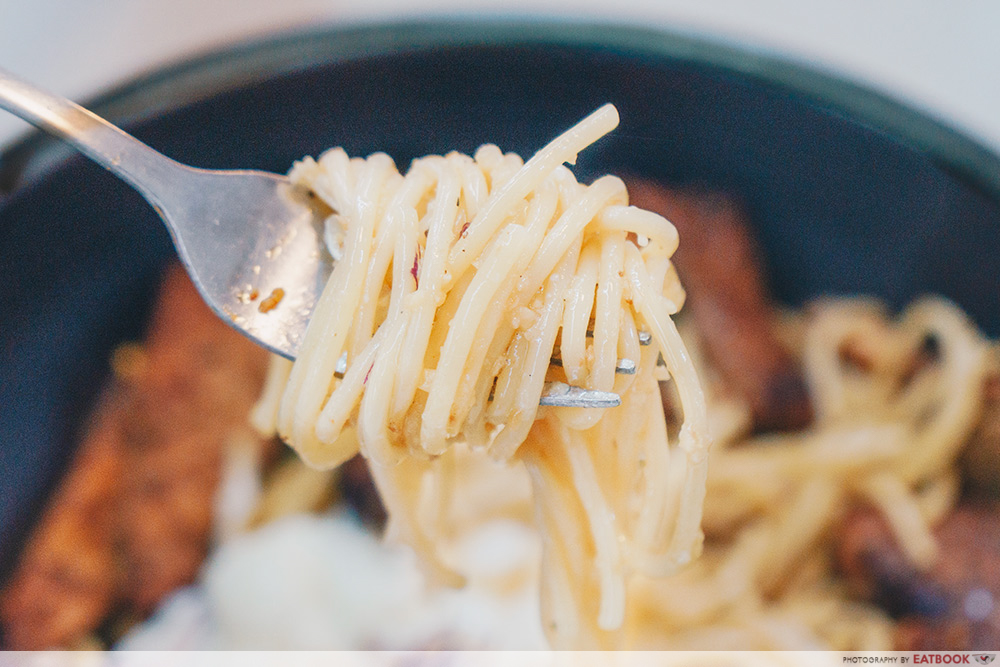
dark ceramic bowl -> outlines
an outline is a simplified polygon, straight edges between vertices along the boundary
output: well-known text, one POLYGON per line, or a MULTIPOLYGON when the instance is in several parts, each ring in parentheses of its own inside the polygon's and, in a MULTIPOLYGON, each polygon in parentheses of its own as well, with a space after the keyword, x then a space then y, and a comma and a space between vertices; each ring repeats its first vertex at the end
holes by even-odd
MULTIPOLYGON (((991 335, 1000 334, 1000 164, 996 156, 950 129, 870 90, 758 53, 660 31, 556 22, 433 22, 374 26, 287 36, 198 59, 143 78, 88 105, 160 151, 191 165, 222 168, 248 167, 284 172, 296 158, 339 144, 355 155, 385 150, 404 166, 412 157, 453 149, 471 151, 485 141, 527 155, 605 101, 618 105, 620 129, 581 155, 577 172, 584 178, 609 171, 634 173, 675 183, 694 181, 731 190, 746 200, 764 250, 776 296, 793 306, 820 294, 874 294, 897 306, 924 292, 938 292, 958 302, 991 335)), ((0 568, 5 569, 72 451, 78 428, 106 374, 111 348, 141 330, 156 280, 174 251, 153 209, 124 184, 56 142, 36 134, 0 156, 0 464, 0 568)))

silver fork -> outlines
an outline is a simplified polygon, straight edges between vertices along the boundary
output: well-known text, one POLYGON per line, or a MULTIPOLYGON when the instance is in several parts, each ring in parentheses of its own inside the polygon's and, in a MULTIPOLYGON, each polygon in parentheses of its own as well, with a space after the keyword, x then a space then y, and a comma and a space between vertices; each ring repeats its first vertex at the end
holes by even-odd
MULTIPOLYGON (((187 166, 166 157, 100 117, 70 101, 44 91, 0 68, 0 106, 43 130, 60 137, 134 187, 155 209, 167 226, 180 259, 206 303, 237 330, 271 351, 294 360, 316 301, 331 271, 331 260, 323 252, 321 226, 303 197, 280 175, 254 170, 208 170, 187 166)), ((539 405, 579 407, 612 407, 620 404, 620 397, 615 393, 589 390, 560 383, 546 383, 539 405)))

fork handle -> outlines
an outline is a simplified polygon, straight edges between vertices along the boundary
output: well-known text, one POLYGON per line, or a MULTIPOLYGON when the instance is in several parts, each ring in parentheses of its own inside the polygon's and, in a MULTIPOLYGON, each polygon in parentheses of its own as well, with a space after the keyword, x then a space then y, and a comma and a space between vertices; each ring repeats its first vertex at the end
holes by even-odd
POLYGON ((170 192, 169 185, 183 177, 184 166, 161 154, 102 118, 69 100, 47 92, 5 70, 0 67, 0 107, 18 116, 39 128, 65 140, 90 158, 121 177, 140 191, 152 204, 163 206, 160 195, 170 192))

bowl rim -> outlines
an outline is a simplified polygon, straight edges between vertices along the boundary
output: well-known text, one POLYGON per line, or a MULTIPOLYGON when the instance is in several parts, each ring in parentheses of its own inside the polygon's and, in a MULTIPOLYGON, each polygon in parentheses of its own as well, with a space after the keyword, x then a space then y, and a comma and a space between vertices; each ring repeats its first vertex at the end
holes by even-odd
MULTIPOLYGON (((795 93, 820 106, 885 135, 928 157, 933 163, 994 200, 1000 202, 1000 155, 966 132, 875 87, 790 56, 715 35, 586 19, 552 18, 438 17, 304 28, 272 34, 190 56, 132 77, 82 104, 115 124, 124 125, 151 119, 165 112, 270 78, 355 59, 454 47, 553 46, 597 49, 633 57, 659 58, 713 67, 795 93)), ((18 190, 44 177, 75 154, 68 146, 38 130, 30 130, 0 152, 0 205, 18 190)))

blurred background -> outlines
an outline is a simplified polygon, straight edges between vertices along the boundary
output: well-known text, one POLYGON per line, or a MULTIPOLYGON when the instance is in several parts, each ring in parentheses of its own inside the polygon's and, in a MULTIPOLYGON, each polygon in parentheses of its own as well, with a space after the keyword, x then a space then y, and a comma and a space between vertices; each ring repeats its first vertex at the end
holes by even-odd
MULTIPOLYGON (((411 618, 430 618, 418 568, 406 551, 387 552, 375 542, 375 529, 385 520, 360 458, 337 479, 308 470, 273 439, 244 437, 245 414, 255 399, 266 361, 262 352, 232 332, 206 308, 178 268, 163 290, 162 322, 151 326, 161 342, 119 346, 111 359, 114 396, 105 405, 118 406, 108 419, 108 434, 98 430, 79 449, 99 453, 78 466, 67 479, 84 479, 78 488, 68 483, 54 506, 62 510, 24 561, 28 564, 0 600, 0 647, 6 639, 13 646, 52 645, 84 647, 112 646, 131 630, 140 633, 120 641, 131 647, 205 648, 221 640, 211 634, 231 632, 219 646, 251 648, 394 646, 414 647, 478 634, 479 628, 511 630, 504 646, 535 647, 543 645, 534 589, 525 584, 509 602, 492 593, 461 600, 431 591, 441 625, 415 626, 411 618), (372 644, 374 630, 408 630, 414 626, 424 635, 387 637, 372 644), (141 629, 137 624, 156 608, 165 610, 161 621, 141 629), (144 420, 147 413, 161 415, 170 428, 155 429, 144 420), (271 500, 281 512, 266 505, 266 498, 292 497, 298 504, 290 508, 271 500), (347 503, 366 521, 367 529, 340 512, 347 503), (95 514, 74 493, 91 498, 102 513, 95 514), (351 563, 364 563, 368 579, 358 575, 351 563), (214 370, 204 371, 204 359, 216 359, 214 370), (93 466, 116 473, 90 476, 93 466), (218 391, 219 386, 244 388, 246 392, 218 391), (37 628, 57 631, 40 640, 37 628), (210 543, 221 547, 203 561, 210 543), (90 549, 91 559, 81 558, 81 544, 90 549), (385 599, 372 602, 372 592, 385 593, 385 599), (283 512, 302 514, 285 523, 283 512), (171 410, 153 410, 169 399, 171 410), (302 604, 305 599, 318 602, 315 610, 302 604), (88 566, 66 571, 65 563, 88 566), (196 579, 196 586, 173 590, 196 579), (94 530, 95 516, 99 519, 102 532, 94 530), (197 494, 197 502, 188 502, 188 493, 197 494), (328 512, 335 498, 344 501, 328 512), (74 622, 61 627, 61 617, 74 622), (332 561, 349 565, 330 568, 332 561), (367 517, 357 506, 371 510, 367 517), (256 384, 244 380, 254 374, 256 384)), ((715 292, 702 291, 703 301, 732 293, 731 284, 747 285, 763 279, 754 262, 745 225, 758 230, 785 293, 777 295, 790 304, 827 292, 871 291, 901 303, 923 289, 947 294, 999 332, 996 247, 1000 247, 1000 200, 996 186, 984 194, 939 166, 982 168, 976 182, 1000 183, 997 161, 979 160, 965 165, 947 160, 961 157, 962 143, 948 133, 934 132, 955 145, 934 147, 939 151, 929 156, 893 143, 893 135, 879 129, 893 126, 877 114, 859 114, 875 120, 854 125, 848 113, 813 114, 810 106, 779 88, 762 97, 756 114, 739 104, 739 86, 703 85, 692 99, 701 104, 656 104, 657 97, 633 96, 634 81, 616 72, 634 70, 609 70, 616 85, 627 84, 623 101, 656 122, 676 116, 689 128, 675 143, 641 134, 626 135, 617 150, 628 157, 636 176, 645 176, 648 208, 680 201, 690 212, 690 229, 712 230, 703 237, 701 258, 713 258, 712 247, 726 230, 740 243, 751 269, 717 271, 712 263, 699 275, 715 292), (718 191, 663 191, 671 174, 677 182, 709 180, 718 191), (715 123, 711 109, 724 106, 738 123, 715 123), (683 165, 687 172, 665 173, 673 163, 683 165), (713 282, 712 277, 725 273, 734 283, 713 282), (683 155, 707 156, 687 166, 683 155), (703 150, 708 136, 719 149, 703 150), (817 135, 834 141, 801 141, 817 135), (812 177, 820 166, 824 178, 812 177)), ((958 130, 1000 155, 1000 3, 995 0, 840 0, 834 3, 817 0, 618 0, 382 0, 0 0, 0 66, 59 94, 84 102, 138 77, 189 58, 274 34, 392 21, 438 19, 442 17, 531 17, 592 23, 599 22, 657 28, 730 43, 751 56, 756 53, 786 58, 879 91, 958 130)), ((3 390, 16 385, 4 377, 46 378, 51 367, 59 400, 80 402, 76 388, 98 373, 114 345, 127 337, 122 328, 139 322, 135 304, 149 302, 153 283, 169 253, 168 240, 152 212, 134 193, 118 197, 127 187, 111 179, 90 179, 97 166, 77 164, 66 169, 70 177, 53 181, 0 208, 0 261, 0 274, 17 289, 0 290, 0 334, 8 334, 10 355, 37 374, 19 373, 20 366, 0 360, 0 403, 9 408, 3 390), (101 352, 63 353, 62 339, 79 346, 94 345, 94 330, 100 334, 101 352), (61 365, 34 361, 55 358, 62 353, 90 371, 66 372, 61 365), (35 333, 36 320, 60 335, 49 337, 35 333), (82 333, 63 336, 71 324, 82 333), (16 260, 20 273, 6 269, 16 260), (9 320, 22 328, 4 328, 9 320)), ((902 581, 912 585, 901 595, 909 606, 864 607, 868 616, 858 614, 852 597, 825 597, 853 623, 848 629, 823 621, 815 624, 846 646, 888 645, 931 648, 971 646, 983 636, 983 647, 1000 645, 994 638, 1000 633, 1000 553, 1000 523, 996 489, 1000 489, 1000 371, 994 362, 983 391, 990 408, 967 427, 977 428, 966 451, 977 453, 935 476, 946 502, 936 512, 946 530, 941 552, 963 556, 941 560, 940 580, 920 578, 916 571, 903 570, 886 528, 853 518, 829 529, 832 540, 858 546, 839 555, 848 571, 853 553, 868 555, 869 537, 877 540, 879 560, 868 571, 855 568, 853 585, 869 587, 872 599, 902 581), (964 496, 951 508, 959 478, 986 486, 982 472, 989 476, 985 510, 964 496), (962 645, 934 634, 938 628, 952 628, 939 621, 945 612, 968 637, 962 645), (914 616, 916 625, 888 625, 888 613, 914 616), (948 597, 934 597, 938 581, 949 582, 948 597), (855 541, 843 526, 865 532, 855 541), (971 575, 958 581, 944 577, 956 572, 971 575)), ((182 151, 163 150, 183 160, 186 139, 192 164, 201 164, 206 154, 221 165, 251 153, 283 166, 316 148, 317 135, 339 124, 351 129, 350 139, 377 125, 378 94, 362 85, 352 98, 343 86, 327 89, 305 77, 271 100, 302 102, 302 108, 327 107, 323 115, 289 133, 264 134, 259 123, 241 123, 240 118, 266 119, 240 97, 220 114, 179 115, 163 125, 162 135, 182 151), (213 136, 225 121, 242 132, 242 141, 226 134, 226 153, 196 137, 213 136), (344 103, 339 109, 327 103, 334 89, 344 103)), ((496 542, 521 548, 520 555, 497 549, 485 539, 477 547, 500 563, 496 571, 483 572, 482 579, 504 579, 509 565, 533 567, 537 560, 535 534, 518 524, 521 533, 495 532, 496 542)), ((930 337, 906 358, 897 354, 904 386, 920 368, 933 368, 943 348, 930 337)), ((25 437, 19 439, 26 469, 41 471, 34 479, 55 479, 55 457, 34 466, 54 449, 41 449, 25 437)), ((765 336, 762 368, 783 349, 769 327, 777 321, 768 303, 758 303, 756 323, 765 336)), ((799 607, 774 605, 765 612, 792 629, 794 639, 815 648, 813 630, 798 636, 799 607)), ((531 53, 521 57, 533 79, 547 79, 538 63, 550 65, 548 80, 563 82, 568 70, 559 60, 545 61, 531 53)), ((0 110, 0 151, 30 129, 26 124, 0 110)), ((17 395, 46 419, 58 421, 63 413, 47 408, 34 389, 17 395)), ((489 86, 511 71, 507 63, 504 59, 477 80, 489 86)), ((778 576, 762 570, 751 590, 771 594, 778 576)), ((401 141, 388 152, 421 155, 422 136, 415 142, 401 141)), ((422 95, 422 82, 453 84, 439 69, 427 68, 433 75, 412 85, 422 95)), ((680 629, 704 645, 717 646, 697 627, 680 629)), ((0 466, 0 491, 16 489, 13 476, 0 466)), ((809 585, 826 586, 823 572, 800 578, 809 585)), ((380 120, 391 131, 362 139, 393 136, 400 124, 387 123, 390 113, 380 120)), ((794 559, 770 559, 790 572, 800 569, 794 559)), ((677 266, 688 287, 699 279, 678 262, 677 266)), ((692 69, 675 80, 699 82, 700 71, 692 69)), ((789 482, 811 490, 813 477, 801 476, 789 482)), ((476 79, 479 70, 465 66, 455 71, 476 79)), ((743 322, 735 320, 729 334, 743 336, 743 322)), ((742 355, 733 366, 740 370, 754 367, 742 355)), ((769 517, 775 531, 783 526, 780 512, 769 517)), ((580 81, 594 82, 593 71, 584 68, 580 81)), ((743 350, 727 344, 734 338, 720 338, 719 348, 743 350)), ((825 527, 828 517, 818 511, 815 526, 825 527)), ((742 621, 744 607, 733 603, 730 608, 742 621)), ((495 111, 493 97, 481 103, 487 112, 495 111)), ((364 69, 353 81, 374 81, 364 69)), ((730 538, 719 527, 715 536, 721 543, 730 538)), ((745 648, 741 634, 728 642, 745 648)), ((824 566, 833 559, 823 555, 814 562, 824 566)), ((661 122, 662 127, 681 128, 680 122, 661 122)), ((856 367, 874 364, 861 355, 856 367)), ((34 427, 31 419, 7 420, 34 427)), ((944 394, 961 397, 952 384, 944 394)), ((517 117, 510 127, 530 124, 517 117)), ((5 449, 4 464, 16 459, 5 449)), ((779 413, 796 415, 781 403, 779 413)), ((660 208, 675 223, 679 216, 660 208)), ((459 128, 455 136, 475 136, 459 128)), ((811 589, 799 599, 815 598, 811 589)), ((0 354, 8 351, 0 336, 0 354)), ((63 444, 53 436, 49 447, 63 444)), ((548 108, 538 114, 548 122, 548 108)), ((917 411, 923 425, 926 413, 917 411)))
MULTIPOLYGON (((371 0, 81 0, 0 0, 0 66, 62 94, 82 101, 136 75, 195 54, 275 32, 392 19, 455 15, 538 14, 572 19, 597 18, 605 21, 660 26, 698 34, 709 34, 813 64, 883 90, 943 120, 1000 151, 1000 43, 1000 4, 992 0, 919 1, 909 0, 842 0, 835 2, 788 0, 646 0, 609 3, 603 0, 371 0)), ((28 125, 4 113, 0 117, 0 146, 28 130, 28 125)))

